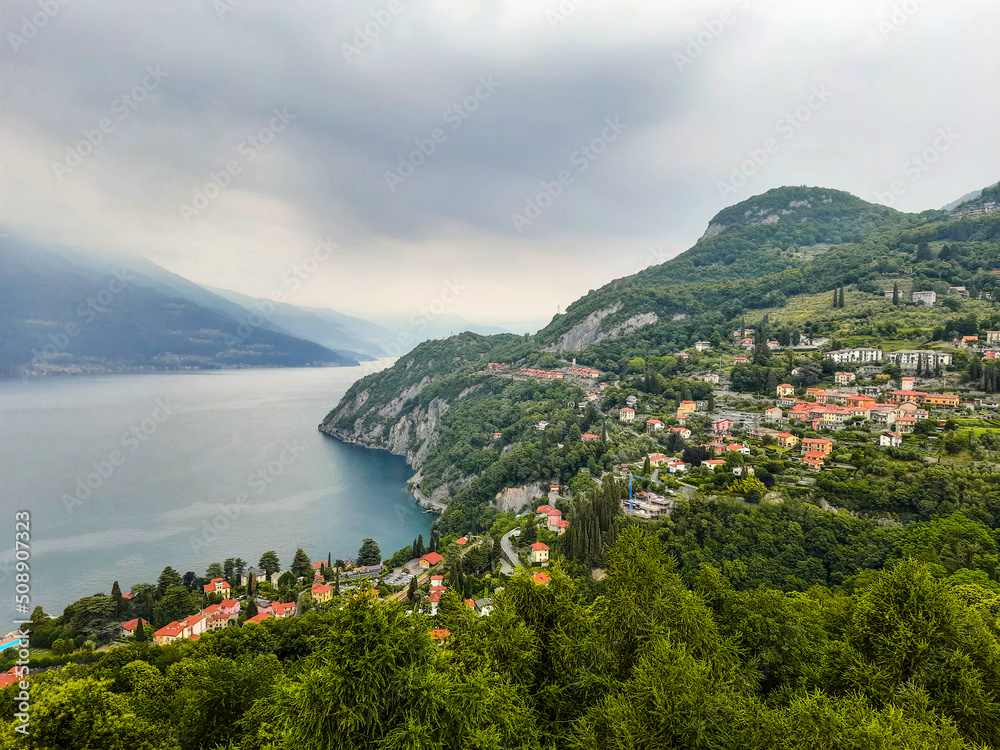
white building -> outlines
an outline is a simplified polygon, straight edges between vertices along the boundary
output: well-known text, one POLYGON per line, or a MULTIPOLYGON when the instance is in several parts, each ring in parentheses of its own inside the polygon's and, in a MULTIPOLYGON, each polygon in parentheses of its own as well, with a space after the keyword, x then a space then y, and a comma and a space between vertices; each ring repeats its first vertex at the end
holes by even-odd
POLYGON ((933 306, 936 302, 936 292, 932 291, 914 291, 911 296, 912 302, 919 303, 929 306, 933 306))
POLYGON ((824 355, 825 359, 830 359, 837 363, 856 363, 879 362, 883 361, 883 353, 881 349, 867 348, 861 347, 831 351, 824 355))
POLYGON ((623 407, 619 413, 619 418, 620 422, 626 423, 630 423, 634 421, 635 417, 635 412, 633 408, 627 407, 623 407))
POLYGON ((712 349, 710 342, 704 341, 699 341, 694 344, 696 350, 700 352, 708 351, 712 349))
POLYGON ((915 371, 919 361, 924 371, 935 369, 939 365, 943 367, 953 364, 953 353, 947 352, 920 350, 899 350, 886 353, 886 362, 898 365, 902 370, 915 371))

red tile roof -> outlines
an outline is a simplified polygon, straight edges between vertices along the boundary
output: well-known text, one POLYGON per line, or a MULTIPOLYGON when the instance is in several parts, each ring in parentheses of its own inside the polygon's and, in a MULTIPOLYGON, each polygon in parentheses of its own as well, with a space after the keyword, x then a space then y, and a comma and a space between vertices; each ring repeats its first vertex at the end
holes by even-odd
MULTIPOLYGON (((139 618, 135 618, 125 622, 121 622, 121 626, 124 630, 129 631, 133 630, 139 622, 139 618)), ((149 623, 145 619, 141 619, 144 625, 149 623)))
POLYGON ((183 632, 185 626, 179 622, 175 621, 164 626, 158 630, 155 631, 154 635, 157 636, 172 636, 171 637, 179 635, 183 632))
POLYGON ((23 679, 27 679, 28 676, 20 677, 16 671, 18 667, 12 667, 6 672, 0 675, 0 689, 7 687, 7 686, 18 682, 23 679))
POLYGON ((426 554, 420 559, 427 562, 431 565, 434 565, 440 562, 443 558, 439 553, 435 552, 431 552, 426 554))
POLYGON ((259 623, 268 618, 273 616, 269 613, 261 613, 246 620, 244 624, 249 623, 259 623))
POLYGON ((536 542, 531 545, 532 550, 539 551, 548 551, 549 547, 543 543, 539 542, 536 542))
POLYGON ((542 585, 546 584, 551 580, 549 576, 544 573, 540 572, 533 575, 533 579, 536 584, 542 585))
POLYGON ((436 629, 431 631, 430 632, 430 637, 434 640, 438 641, 442 641, 450 637, 450 630, 446 629, 436 629))

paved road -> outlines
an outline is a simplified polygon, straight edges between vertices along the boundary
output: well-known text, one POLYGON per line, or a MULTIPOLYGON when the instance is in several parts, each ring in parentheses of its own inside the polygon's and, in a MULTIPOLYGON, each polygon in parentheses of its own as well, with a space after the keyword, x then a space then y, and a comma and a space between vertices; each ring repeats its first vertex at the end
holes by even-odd
POLYGON ((515 568, 519 563, 518 557, 512 547, 510 539, 513 531, 513 529, 502 536, 500 540, 502 554, 500 559, 501 561, 501 573, 509 575, 513 573, 515 568))
POLYGON ((419 504, 426 508, 432 508, 436 510, 440 513, 443 513, 447 507, 444 503, 432 500, 425 495, 419 487, 413 486, 413 493, 419 504))

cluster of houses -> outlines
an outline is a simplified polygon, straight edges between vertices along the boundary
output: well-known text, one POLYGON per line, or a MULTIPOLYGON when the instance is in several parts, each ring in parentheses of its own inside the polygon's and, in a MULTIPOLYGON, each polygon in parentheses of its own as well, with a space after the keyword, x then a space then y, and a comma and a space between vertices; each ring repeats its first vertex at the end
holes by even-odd
POLYGON ((563 379, 565 375, 562 371, 550 371, 531 368, 521 368, 520 374, 526 376, 544 380, 549 379, 563 379))
POLYGON ((811 424, 814 429, 842 429, 849 419, 857 417, 879 424, 885 425, 898 432, 911 432, 916 422, 929 417, 929 411, 917 407, 932 407, 955 408, 961 405, 961 398, 955 394, 929 393, 912 389, 913 378, 903 377, 904 389, 891 391, 887 395, 887 403, 879 403, 871 395, 830 391, 816 387, 807 388, 806 395, 808 401, 794 397, 794 387, 787 383, 777 386, 777 406, 765 411, 766 420, 774 422, 796 421, 811 424), (790 408, 786 418, 780 407, 790 408))
MULTIPOLYGON (((241 603, 235 599, 227 599, 202 609, 199 613, 170 623, 155 631, 154 638, 156 645, 164 645, 180 640, 197 640, 203 633, 217 631, 236 624, 241 610, 241 603)), ((269 618, 282 619, 294 616, 296 611, 296 604, 280 602, 261 603, 257 602, 258 614, 251 618, 247 619, 245 623, 258 623, 269 618)), ((140 621, 144 625, 149 624, 140 618, 121 623, 121 636, 126 637, 133 635, 140 621)))
POLYGON ((664 468, 671 474, 680 474, 688 471, 688 465, 680 459, 659 453, 648 454, 648 457, 651 468, 664 468))

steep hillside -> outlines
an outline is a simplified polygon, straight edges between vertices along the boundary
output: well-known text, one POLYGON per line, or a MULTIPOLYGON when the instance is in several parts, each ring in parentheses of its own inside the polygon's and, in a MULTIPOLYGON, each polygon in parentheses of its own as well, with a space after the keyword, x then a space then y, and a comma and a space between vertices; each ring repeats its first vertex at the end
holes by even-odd
POLYGON ((697 244, 676 258, 623 279, 618 279, 580 299, 538 333, 538 341, 557 351, 579 351, 599 341, 617 337, 657 322, 669 322, 720 309, 732 316, 738 308, 754 309, 773 306, 779 296, 828 288, 838 283, 855 283, 866 263, 872 268, 876 258, 859 259, 858 244, 877 234, 918 225, 944 213, 904 214, 887 207, 868 203, 845 192, 818 188, 777 188, 718 212, 697 244), (834 249, 842 250, 824 263, 817 259, 834 249))
MULTIPOLYGON (((424 491, 452 501, 442 524, 458 530, 473 517, 485 524, 484 509, 502 489, 530 481, 568 480, 580 466, 606 466, 628 457, 629 450, 603 441, 579 443, 579 432, 603 421, 597 414, 577 408, 581 396, 595 384, 568 373, 569 359, 601 369, 606 382, 638 374, 672 399, 691 398, 699 356, 693 352, 687 364, 673 356, 701 340, 725 348, 735 328, 760 322, 766 313, 774 323, 769 332, 784 342, 812 337, 829 348, 843 340, 860 343, 892 337, 897 348, 918 348, 967 329, 969 316, 988 321, 1000 289, 1000 216, 954 217, 940 211, 903 214, 838 191, 815 188, 779 188, 719 212, 695 247, 666 263, 614 281, 580 299, 535 336, 478 336, 468 333, 419 346, 390 369, 359 381, 320 426, 329 435, 407 456, 424 491), (931 290, 946 298, 950 286, 965 287, 965 294, 982 302, 955 296, 930 311, 905 300, 905 308, 892 305, 882 292, 895 284, 905 291, 931 290), (511 376, 523 367, 563 368, 567 379, 557 382, 511 376), (849 289, 847 305, 828 314, 832 289, 849 289), (478 373, 491 361, 506 364, 504 373, 478 373), (554 426, 542 432, 533 426, 542 419, 554 426)), ((800 355, 792 354, 773 373, 765 367, 762 377, 785 377, 800 355)))

